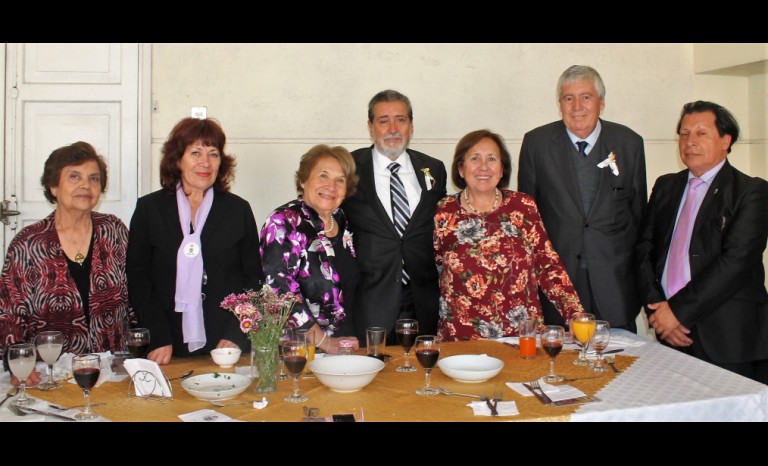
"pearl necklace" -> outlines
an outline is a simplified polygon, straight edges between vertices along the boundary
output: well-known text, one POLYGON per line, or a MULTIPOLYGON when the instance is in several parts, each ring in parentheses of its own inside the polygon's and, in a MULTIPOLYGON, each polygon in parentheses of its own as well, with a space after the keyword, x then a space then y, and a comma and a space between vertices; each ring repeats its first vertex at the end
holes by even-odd
POLYGON ((489 213, 496 210, 499 201, 500 195, 500 191, 495 187, 495 196, 493 204, 491 209, 485 212, 481 212, 474 208, 470 202, 465 188, 464 193, 464 198, 465 202, 470 209, 475 213, 480 215, 489 213))
POLYGON ((322 230, 324 231, 324 233, 328 234, 332 232, 334 230, 335 226, 335 220, 333 216, 331 214, 330 228, 326 230, 322 230))

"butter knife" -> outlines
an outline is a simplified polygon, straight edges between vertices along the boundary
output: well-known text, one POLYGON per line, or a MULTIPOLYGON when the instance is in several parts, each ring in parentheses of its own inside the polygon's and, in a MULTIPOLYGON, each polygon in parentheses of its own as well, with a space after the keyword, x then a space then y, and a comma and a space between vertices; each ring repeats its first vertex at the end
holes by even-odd
POLYGON ((527 389, 540 401, 544 404, 546 405, 550 405, 553 403, 551 399, 541 390, 541 393, 537 392, 533 387, 525 383, 521 384, 527 389))
POLYGON ((18 407, 23 411, 30 413, 38 414, 52 417, 68 421, 76 421, 76 419, 62 415, 45 411, 39 410, 34 408, 26 407, 18 407))

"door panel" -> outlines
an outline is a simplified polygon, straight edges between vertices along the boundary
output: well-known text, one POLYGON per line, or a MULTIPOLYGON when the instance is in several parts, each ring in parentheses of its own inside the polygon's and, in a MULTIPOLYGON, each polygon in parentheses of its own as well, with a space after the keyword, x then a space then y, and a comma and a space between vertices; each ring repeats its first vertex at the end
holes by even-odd
POLYGON ((88 142, 106 159, 109 174, 107 190, 96 209, 101 212, 114 213, 128 225, 138 195, 139 127, 139 85, 140 69, 138 44, 7 44, 6 49, 6 83, 4 199, 16 200, 15 208, 21 213, 4 230, 3 254, 12 237, 23 227, 47 216, 55 207, 45 200, 40 180, 45 160, 54 149, 80 140, 88 142))

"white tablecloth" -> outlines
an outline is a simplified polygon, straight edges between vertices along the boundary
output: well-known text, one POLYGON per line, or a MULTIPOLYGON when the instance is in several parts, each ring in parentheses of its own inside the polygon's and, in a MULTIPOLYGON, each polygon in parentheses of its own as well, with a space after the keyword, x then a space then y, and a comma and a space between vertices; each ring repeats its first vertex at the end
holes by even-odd
MULTIPOLYGON (((647 339, 647 345, 626 348, 624 354, 640 356, 631 367, 596 394, 603 402, 584 405, 571 418, 575 421, 768 421, 768 386, 725 370, 647 339)), ((623 330, 611 330, 623 337, 643 341, 642 337, 623 330)))

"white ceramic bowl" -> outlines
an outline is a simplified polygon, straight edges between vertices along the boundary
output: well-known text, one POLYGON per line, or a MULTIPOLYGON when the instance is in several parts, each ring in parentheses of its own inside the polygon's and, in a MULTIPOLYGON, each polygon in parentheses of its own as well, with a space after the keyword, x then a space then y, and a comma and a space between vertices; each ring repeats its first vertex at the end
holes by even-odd
POLYGON ((316 359, 309 363, 309 368, 319 380, 323 384, 333 391, 343 393, 357 392, 370 383, 385 366, 383 361, 370 357, 357 355, 330 355, 321 359, 316 359))
POLYGON ((234 373, 215 373, 204 374, 187 378, 182 381, 181 385, 183 389, 196 398, 203 400, 225 400, 233 398, 245 391, 252 381, 249 377, 234 373))
POLYGON ((504 363, 499 359, 485 355, 471 355, 457 355, 444 358, 438 361, 438 366, 444 374, 458 381, 468 383, 478 383, 486 381, 495 376, 503 369, 504 363))
POLYGON ((231 368, 239 359, 241 355, 241 349, 237 348, 218 348, 211 351, 210 353, 214 362, 222 368, 231 368))

